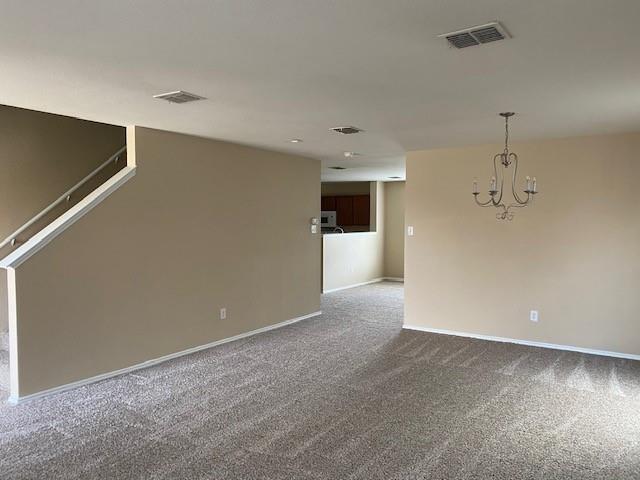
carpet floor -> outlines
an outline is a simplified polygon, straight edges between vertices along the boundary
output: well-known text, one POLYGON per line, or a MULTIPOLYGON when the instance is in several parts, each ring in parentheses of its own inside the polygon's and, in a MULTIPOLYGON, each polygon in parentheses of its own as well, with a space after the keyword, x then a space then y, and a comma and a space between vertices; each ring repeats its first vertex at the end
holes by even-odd
POLYGON ((402 330, 402 284, 384 283, 324 295, 322 316, 112 379, 13 407, 0 406, 0 479, 298 479, 617 479, 640 479, 640 362, 402 330))

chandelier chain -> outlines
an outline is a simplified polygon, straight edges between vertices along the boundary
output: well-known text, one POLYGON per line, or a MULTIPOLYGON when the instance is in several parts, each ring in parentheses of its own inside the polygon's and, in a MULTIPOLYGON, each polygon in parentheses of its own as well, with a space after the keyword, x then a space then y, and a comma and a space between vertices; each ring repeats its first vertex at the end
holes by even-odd
POLYGON ((509 150, 508 151, 509 133, 509 116, 506 116, 505 119, 505 147, 504 152, 508 154, 509 150))

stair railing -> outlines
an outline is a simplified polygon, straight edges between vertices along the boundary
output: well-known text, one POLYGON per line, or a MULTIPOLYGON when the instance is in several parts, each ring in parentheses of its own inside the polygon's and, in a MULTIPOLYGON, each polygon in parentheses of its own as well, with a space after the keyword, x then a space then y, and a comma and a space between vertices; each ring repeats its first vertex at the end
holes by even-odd
POLYGON ((98 174, 109 165, 112 163, 118 163, 122 155, 126 150, 126 146, 124 146, 120 149, 107 160, 68 190, 43 210, 14 232, 0 243, 0 249, 8 245, 15 246, 18 236, 40 220, 59 205, 65 202, 69 202, 73 194, 86 183, 98 174))

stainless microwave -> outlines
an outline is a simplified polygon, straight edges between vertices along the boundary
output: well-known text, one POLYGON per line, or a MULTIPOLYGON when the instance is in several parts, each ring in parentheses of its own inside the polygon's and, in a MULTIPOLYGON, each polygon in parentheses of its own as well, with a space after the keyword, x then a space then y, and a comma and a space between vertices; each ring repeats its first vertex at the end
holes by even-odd
POLYGON ((322 211, 321 214, 321 228, 333 228, 337 226, 336 221, 336 211, 322 211))

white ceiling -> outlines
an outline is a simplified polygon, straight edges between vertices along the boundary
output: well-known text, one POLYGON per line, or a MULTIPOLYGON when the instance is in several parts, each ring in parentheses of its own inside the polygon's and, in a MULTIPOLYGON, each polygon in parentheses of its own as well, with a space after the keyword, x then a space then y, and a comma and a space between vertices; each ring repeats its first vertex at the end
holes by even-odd
POLYGON ((0 103, 123 125, 134 124, 204 136, 306 155, 322 160, 324 180, 374 180, 404 174, 404 152, 410 150, 502 141, 502 123, 495 113, 508 109, 520 113, 513 123, 514 140, 640 130, 640 1, 636 0, 168 0, 51 1, 23 0, 3 3, 0 19, 0 103), (450 49, 438 34, 499 19, 513 35, 511 40, 460 50, 450 49), (181 89, 207 97, 206 101, 176 106, 156 99, 151 95, 181 89), (330 132, 330 127, 354 124, 367 132, 347 137, 330 132), (360 158, 344 159, 344 150, 362 152, 360 158), (335 164, 351 167, 343 171, 326 170, 335 164), (288 144, 289 138, 302 138, 304 143, 288 144))

